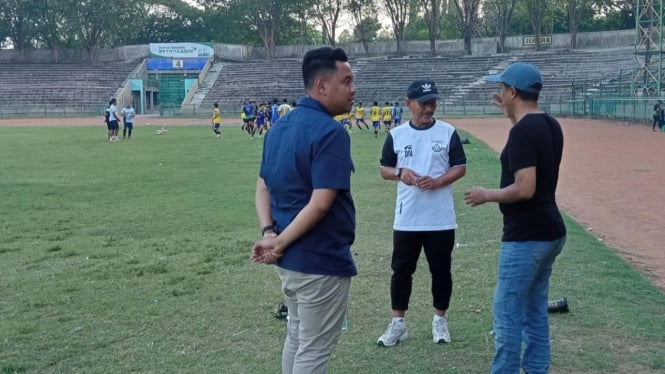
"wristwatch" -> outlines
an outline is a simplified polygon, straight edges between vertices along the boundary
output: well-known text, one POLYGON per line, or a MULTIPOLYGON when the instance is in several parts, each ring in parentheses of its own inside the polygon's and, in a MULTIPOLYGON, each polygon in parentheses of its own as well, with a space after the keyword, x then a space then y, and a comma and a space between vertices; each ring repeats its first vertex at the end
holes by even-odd
POLYGON ((269 225, 262 228, 262 235, 264 235, 269 232, 275 233, 276 235, 277 231, 276 227, 273 223, 272 225, 269 225))
POLYGON ((400 178, 401 174, 402 168, 395 168, 394 171, 394 175, 398 178, 400 178))

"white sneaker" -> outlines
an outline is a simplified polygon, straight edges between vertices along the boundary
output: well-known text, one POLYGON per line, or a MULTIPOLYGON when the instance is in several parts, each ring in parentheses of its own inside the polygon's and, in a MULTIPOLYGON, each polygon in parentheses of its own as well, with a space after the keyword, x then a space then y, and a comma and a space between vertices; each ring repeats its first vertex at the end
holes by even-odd
POLYGON ((437 343, 450 343, 451 339, 450 334, 448 329, 447 320, 446 316, 440 317, 439 318, 436 314, 433 319, 432 326, 432 330, 433 342, 437 343))
POLYGON ((408 338, 408 333, 404 322, 400 323, 397 323, 393 320, 388 326, 382 336, 378 338, 377 345, 387 347, 393 346, 399 342, 404 340, 408 338))

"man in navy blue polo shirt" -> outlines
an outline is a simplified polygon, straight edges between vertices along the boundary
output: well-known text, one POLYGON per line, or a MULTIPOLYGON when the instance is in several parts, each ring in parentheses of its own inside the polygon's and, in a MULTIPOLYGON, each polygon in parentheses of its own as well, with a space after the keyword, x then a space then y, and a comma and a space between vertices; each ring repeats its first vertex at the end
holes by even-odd
POLYGON ((265 136, 264 151, 256 191, 256 210, 262 229, 263 239, 255 243, 251 259, 259 263, 276 264, 289 314, 286 339, 282 355, 282 372, 290 374, 303 373, 325 373, 328 361, 339 339, 346 309, 351 277, 358 274, 350 251, 355 235, 355 210, 350 191, 350 179, 353 168, 350 152, 350 140, 345 130, 331 117, 350 111, 354 100, 355 88, 352 71, 345 52, 338 48, 323 47, 309 51, 305 54, 302 65, 302 74, 307 94, 298 102, 297 107, 279 119, 279 123, 265 136))

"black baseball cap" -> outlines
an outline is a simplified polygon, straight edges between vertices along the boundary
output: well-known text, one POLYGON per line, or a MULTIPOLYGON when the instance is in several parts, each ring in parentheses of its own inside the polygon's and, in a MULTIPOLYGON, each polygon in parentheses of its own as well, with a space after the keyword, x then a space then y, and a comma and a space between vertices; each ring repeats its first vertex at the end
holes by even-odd
POLYGON ((434 81, 427 79, 423 79, 414 81, 410 84, 407 90, 407 98, 410 99, 415 100, 419 103, 423 103, 441 98, 438 93, 438 90, 434 81))

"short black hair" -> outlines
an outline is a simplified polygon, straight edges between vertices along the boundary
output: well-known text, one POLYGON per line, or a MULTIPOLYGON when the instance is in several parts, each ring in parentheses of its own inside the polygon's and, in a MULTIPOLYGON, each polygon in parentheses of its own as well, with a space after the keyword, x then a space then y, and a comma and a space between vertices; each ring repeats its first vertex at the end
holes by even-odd
MULTIPOLYGON (((529 92, 518 89, 514 87, 512 88, 515 88, 516 94, 520 99, 524 101, 537 102, 539 98, 540 91, 542 88, 542 84, 540 83, 536 83, 531 87, 539 89, 538 90, 537 92, 529 92)), ((513 86, 506 85, 505 83, 504 83, 505 86, 509 88, 513 86)))
POLYGON ((303 59, 302 66, 302 73, 304 85, 306 89, 310 88, 314 85, 315 78, 323 73, 329 73, 337 70, 336 63, 337 61, 346 62, 348 61, 348 57, 345 51, 340 48, 322 47, 307 51, 303 59))
POLYGON ((216 101, 213 105, 215 108, 219 107, 219 105, 216 101))
POLYGON ((115 105, 117 102, 118 101, 114 98, 113 98, 109 101, 109 105, 115 105))

